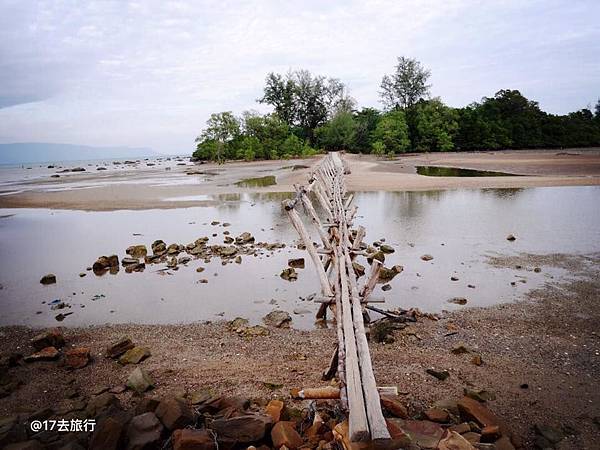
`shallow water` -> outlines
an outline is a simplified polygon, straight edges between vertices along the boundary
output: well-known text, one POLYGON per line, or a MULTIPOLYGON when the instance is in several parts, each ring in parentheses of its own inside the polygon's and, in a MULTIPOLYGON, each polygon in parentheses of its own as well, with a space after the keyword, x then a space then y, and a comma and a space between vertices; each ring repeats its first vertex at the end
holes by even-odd
POLYGON ((451 167, 433 166, 416 166, 417 174, 425 176, 444 177, 487 177, 510 176, 520 176, 518 175, 509 173, 493 171, 486 171, 451 167))
MULTIPOLYGON (((173 323, 245 316, 256 322, 275 307, 292 313, 294 327, 312 328, 317 304, 301 300, 317 290, 318 283, 307 255, 293 246, 297 237, 280 205, 287 193, 216 195, 217 206, 163 210, 91 212, 33 209, 3 209, 0 215, 0 325, 23 324, 38 326, 57 324, 53 316, 60 312, 74 312, 60 324, 67 326, 121 322, 154 323, 173 323), (145 272, 128 274, 122 269, 118 274, 99 277, 85 270, 98 256, 115 253, 122 257, 130 244, 150 244, 156 239, 185 244, 201 236, 209 236, 212 243, 222 243, 225 229, 234 236, 249 230, 258 241, 285 242, 287 246, 271 255, 243 256, 243 263, 222 266, 218 257, 208 264, 196 259, 170 276, 156 272, 165 265, 148 265, 145 272), (306 269, 299 270, 299 279, 293 283, 278 277, 288 259, 302 256, 307 260, 306 269), (43 286, 39 283, 41 276, 50 272, 57 274, 57 285, 43 286), (49 303, 57 298, 72 305, 70 309, 52 312, 49 303), (231 223, 230 227, 209 225, 212 220, 231 223), (306 315, 294 315, 293 309, 311 310, 306 315), (196 283, 201 277, 210 280, 207 284, 196 283), (198 266, 207 268, 203 273, 195 273, 198 266)), ((415 307, 434 312, 465 307, 446 303, 452 297, 467 297, 469 306, 481 306, 511 301, 554 277, 570 276, 562 270, 543 267, 541 273, 534 273, 531 266, 521 270, 491 268, 486 262, 486 255, 530 253, 592 253, 600 251, 600 187, 561 187, 557 188, 505 189, 356 193, 355 200, 360 209, 355 223, 367 227, 367 243, 383 238, 397 250, 387 258, 386 265, 402 264, 406 270, 391 282, 392 291, 382 292, 379 285, 374 295, 386 297, 385 307, 415 307), (419 257, 427 252, 435 258, 425 263, 419 257), (518 238, 514 243, 505 239, 510 232, 518 238), (510 281, 527 280, 511 286, 510 281)))
POLYGON ((250 178, 244 179, 234 184, 240 187, 266 187, 271 186, 276 184, 276 177, 271 175, 267 176, 250 178))

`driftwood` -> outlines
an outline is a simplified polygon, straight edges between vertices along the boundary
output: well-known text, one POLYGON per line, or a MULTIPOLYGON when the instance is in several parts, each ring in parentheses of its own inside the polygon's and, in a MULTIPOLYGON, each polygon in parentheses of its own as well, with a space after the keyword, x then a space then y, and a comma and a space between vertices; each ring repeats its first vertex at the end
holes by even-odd
POLYGON ((321 303, 317 317, 324 318, 328 307, 332 309, 336 323, 337 349, 329 360, 329 364, 323 375, 324 381, 336 377, 340 385, 340 389, 330 388, 305 389, 292 393, 300 398, 339 398, 348 411, 347 438, 350 442, 390 440, 390 436, 381 408, 379 395, 374 376, 363 316, 368 303, 382 300, 369 297, 377 283, 382 265, 375 259, 371 265, 370 275, 364 285, 359 287, 352 263, 356 255, 366 255, 360 250, 366 231, 363 226, 354 231, 349 230, 358 208, 353 204, 353 194, 346 197, 344 174, 350 172, 338 153, 329 153, 316 167, 310 179, 310 188, 296 187, 296 197, 283 203, 294 227, 298 232, 316 268, 321 288, 321 295, 314 300, 321 303), (305 212, 318 233, 323 245, 321 249, 316 248, 297 211, 299 205, 303 206, 305 212), (324 220, 320 219, 308 194, 313 195, 325 216, 324 220))

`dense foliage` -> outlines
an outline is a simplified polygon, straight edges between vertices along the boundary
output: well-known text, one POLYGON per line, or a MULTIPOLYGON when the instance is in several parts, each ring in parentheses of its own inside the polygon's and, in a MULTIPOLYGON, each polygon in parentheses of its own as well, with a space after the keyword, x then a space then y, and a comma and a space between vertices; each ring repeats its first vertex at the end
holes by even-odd
POLYGON ((312 155, 319 149, 390 155, 411 151, 426 152, 431 151, 581 147, 600 146, 600 99, 595 106, 594 112, 587 108, 565 115, 552 115, 541 110, 537 102, 528 100, 517 90, 500 90, 491 98, 486 97, 463 108, 454 108, 444 105, 440 98, 430 98, 428 80, 431 73, 413 59, 400 57, 393 74, 383 76, 380 94, 385 111, 369 108, 357 109, 344 84, 337 79, 323 77, 301 70, 282 75, 272 73, 267 76, 263 95, 257 102, 273 106, 273 113, 265 115, 245 111, 240 118, 229 112, 212 114, 199 137, 194 157, 219 161, 230 159, 276 159, 312 155))

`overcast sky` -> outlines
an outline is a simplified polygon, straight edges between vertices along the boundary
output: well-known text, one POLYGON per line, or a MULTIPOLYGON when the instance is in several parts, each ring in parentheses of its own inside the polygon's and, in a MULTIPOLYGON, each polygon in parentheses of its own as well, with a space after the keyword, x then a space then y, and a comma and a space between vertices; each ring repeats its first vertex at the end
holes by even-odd
POLYGON ((483 0, 277 1, 127 1, 0 0, 0 142, 52 142, 112 146, 150 147, 165 153, 190 153, 209 113, 230 110, 237 114, 248 109, 268 110, 254 102, 261 94, 266 73, 305 68, 316 73, 336 77, 344 81, 360 106, 380 106, 377 94, 382 75, 392 71, 397 55, 415 57, 431 70, 432 94, 458 108, 504 88, 517 89, 551 113, 565 113, 593 105, 600 94, 600 1, 556 0, 483 0))

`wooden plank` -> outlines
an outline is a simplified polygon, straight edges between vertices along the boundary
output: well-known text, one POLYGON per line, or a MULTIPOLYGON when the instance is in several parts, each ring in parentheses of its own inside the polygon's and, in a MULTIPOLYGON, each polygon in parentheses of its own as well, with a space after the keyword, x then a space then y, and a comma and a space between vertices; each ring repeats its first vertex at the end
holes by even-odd
POLYGON ((368 280, 364 286, 360 294, 363 300, 363 301, 367 301, 369 296, 377 283, 382 266, 382 264, 379 260, 373 259, 371 266, 371 270, 370 275, 368 280))

